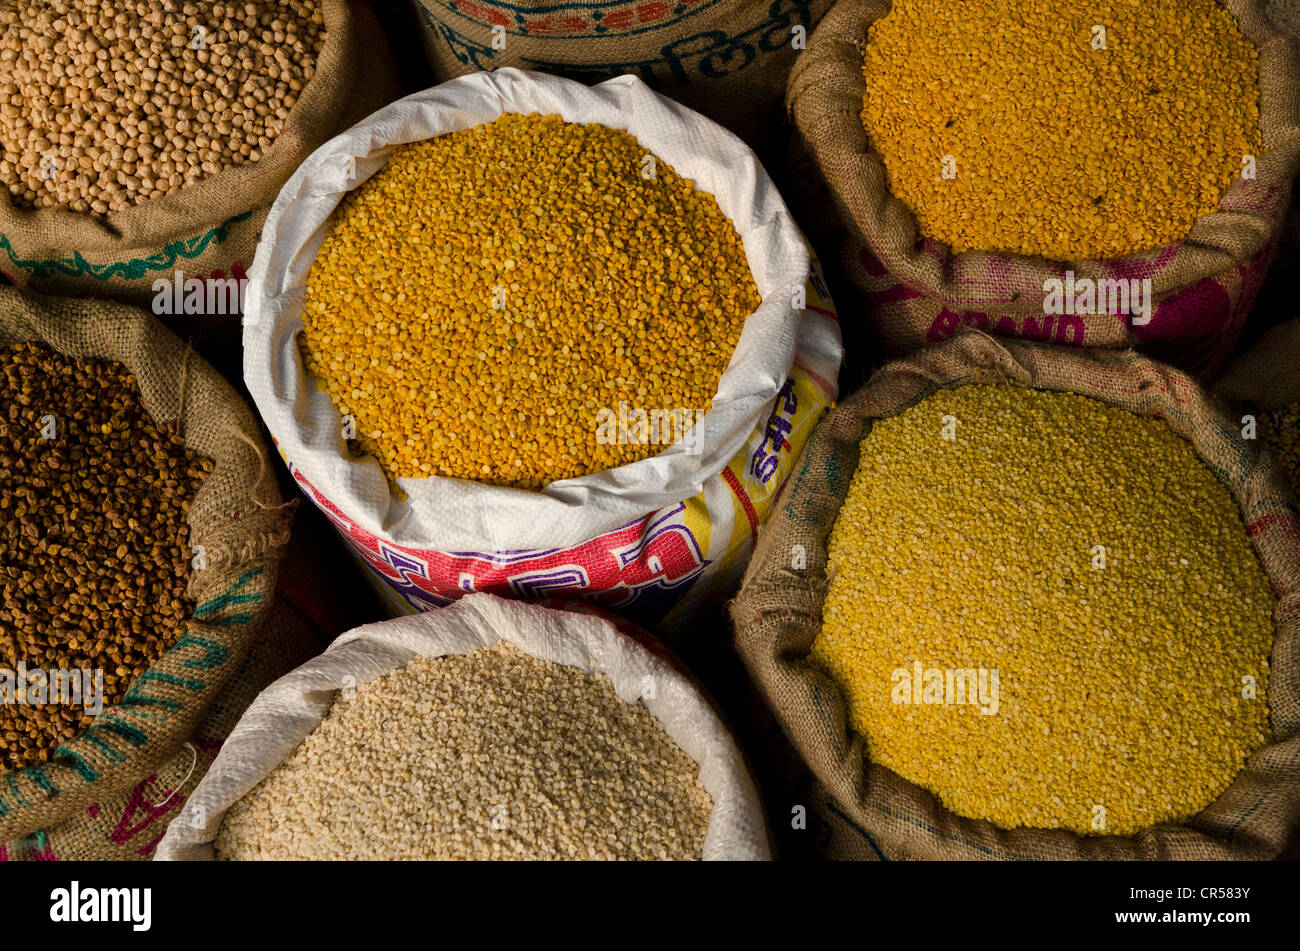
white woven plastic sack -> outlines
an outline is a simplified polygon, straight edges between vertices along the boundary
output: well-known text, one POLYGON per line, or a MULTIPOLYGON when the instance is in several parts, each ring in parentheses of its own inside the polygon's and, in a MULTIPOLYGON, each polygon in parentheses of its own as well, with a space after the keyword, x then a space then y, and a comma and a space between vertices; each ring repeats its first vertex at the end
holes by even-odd
POLYGON ((468 591, 490 591, 520 598, 567 597, 597 601, 656 629, 685 600, 724 595, 743 564, 755 535, 815 424, 833 398, 842 352, 837 319, 810 252, 775 187, 752 152, 728 131, 625 75, 591 88, 556 76, 505 69, 465 76, 393 103, 315 151, 284 186, 267 219, 252 270, 244 337, 245 382, 292 473, 305 492, 329 515, 365 562, 402 602, 396 610, 420 610, 445 605, 468 591), (337 408, 306 374, 295 341, 302 324, 305 277, 324 238, 329 217, 344 196, 380 169, 395 146, 478 125, 508 112, 552 114, 629 131, 644 146, 717 200, 740 234, 763 303, 747 320, 735 352, 698 431, 649 459, 530 491, 443 477, 398 480, 406 499, 393 495, 376 459, 348 454, 337 408))
POLYGON ((155 854, 158 860, 213 860, 213 844, 226 811, 297 749, 322 720, 340 688, 362 684, 392 672, 419 655, 466 654, 504 639, 534 657, 608 675, 621 699, 629 703, 642 702, 681 749, 700 764, 699 778, 714 802, 703 851, 705 860, 766 860, 771 858, 766 826, 758 795, 740 752, 723 723, 687 676, 596 614, 556 610, 475 593, 444 610, 367 625, 342 635, 322 654, 272 684, 260 694, 233 729, 207 773, 170 825, 155 854))

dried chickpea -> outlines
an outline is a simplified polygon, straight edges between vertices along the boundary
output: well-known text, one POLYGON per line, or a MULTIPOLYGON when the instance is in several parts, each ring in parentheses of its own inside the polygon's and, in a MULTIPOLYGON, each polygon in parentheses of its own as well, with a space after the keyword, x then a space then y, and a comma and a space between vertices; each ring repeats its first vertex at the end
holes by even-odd
POLYGON ((318 0, 260 0, 239 4, 196 0, 183 4, 170 0, 10 0, 0 6, 0 178, 20 209, 58 205, 99 217, 168 194, 229 166, 257 160, 261 152, 281 131, 297 95, 282 80, 307 81, 324 42, 325 32, 318 0), (292 31, 274 30, 274 22, 291 24, 292 31))

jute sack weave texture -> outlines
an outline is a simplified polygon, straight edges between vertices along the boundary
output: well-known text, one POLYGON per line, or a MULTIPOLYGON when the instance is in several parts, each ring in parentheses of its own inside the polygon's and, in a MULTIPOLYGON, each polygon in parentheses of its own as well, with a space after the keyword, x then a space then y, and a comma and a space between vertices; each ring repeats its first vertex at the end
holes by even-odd
POLYGON ((1300 159, 1300 49, 1265 18, 1261 0, 1223 0, 1259 51, 1261 87, 1260 123, 1265 150, 1257 159, 1257 178, 1237 181, 1223 198, 1218 211, 1199 218, 1186 240, 1122 258, 1060 262, 1022 255, 975 252, 953 253, 948 245, 921 236, 915 215, 889 191, 883 161, 871 146, 860 116, 867 87, 862 66, 868 27, 891 9, 888 0, 840 0, 823 19, 792 71, 785 101, 803 149, 811 154, 816 175, 803 179, 805 226, 815 246, 839 249, 841 266, 854 292, 852 303, 867 316, 874 341, 895 357, 971 328, 1002 336, 1081 347, 1135 348, 1195 373, 1211 375, 1222 368, 1233 348, 1276 249, 1300 159), (1044 281, 1063 278, 1067 270, 1089 280, 1151 280, 1151 322, 1136 326, 1124 315, 1044 315, 1044 281))
POLYGON ((1256 342, 1235 358, 1213 386, 1214 393, 1228 402, 1265 410, 1276 409, 1300 400, 1300 317, 1269 329, 1256 342))
POLYGON ((1195 859, 1270 858, 1280 851, 1300 817, 1300 519, 1271 461, 1242 439, 1231 418, 1185 374, 1131 352, 1073 351, 967 333, 884 367, 822 422, 813 436, 798 475, 791 480, 763 531, 732 612, 740 655, 808 765, 861 839, 854 852, 878 851, 885 858, 958 859, 1195 859), (865 741, 848 727, 846 700, 836 685, 804 660, 820 628, 826 590, 827 541, 858 464, 858 447, 875 419, 895 415, 943 387, 995 381, 1083 394, 1142 415, 1161 417, 1191 444, 1237 499, 1256 552, 1278 595, 1268 697, 1274 742, 1254 755, 1221 798, 1184 825, 1161 825, 1134 836, 1082 837, 1064 830, 1002 830, 985 821, 962 818, 942 807, 933 795, 869 760, 865 741), (799 545, 807 567, 792 568, 799 545))
POLYGON ((724 125, 754 147, 763 145, 779 111, 790 69, 801 51, 795 47, 796 29, 801 27, 803 40, 830 7, 832 0, 613 0, 552 3, 533 0, 511 4, 500 0, 412 0, 424 29, 425 48, 438 81, 505 66, 544 71, 593 84, 624 74, 636 75, 652 88, 724 125))
POLYGON ((49 829, 41 829, 26 838, 0 846, 0 861, 149 861, 165 831, 202 778, 240 716, 263 688, 322 650, 317 630, 278 593, 245 659, 185 745, 163 765, 139 781, 127 794, 88 807, 49 829))
POLYGON ((193 571, 189 591, 197 607, 177 642, 146 672, 134 680, 121 704, 105 708, 88 728, 62 746, 47 764, 0 772, 0 843, 20 839, 70 818, 88 806, 124 794, 178 752, 242 662, 269 605, 279 553, 287 541, 291 510, 282 503, 255 418, 228 383, 148 314, 118 303, 32 295, 0 286, 0 347, 23 341, 42 341, 60 353, 76 357, 99 357, 118 361, 136 376, 143 406, 155 420, 174 424, 188 446, 215 463, 190 505, 190 546, 202 546, 204 566, 193 571))
MULTIPOLYGON (((1274 26, 1300 43, 1300 0, 1268 0, 1266 13, 1274 26)), ((1283 241, 1297 252, 1300 252, 1300 180, 1294 189, 1292 205, 1284 227, 1283 241)))
POLYGON ((282 131, 261 161, 227 169, 159 199, 96 218, 61 207, 16 209, 7 196, 0 196, 0 269, 16 286, 44 293, 110 298, 149 308, 155 296, 152 284, 161 277, 171 281, 179 269, 188 278, 244 279, 268 208, 291 173, 321 143, 401 94, 387 43, 367 4, 354 0, 322 0, 327 35, 314 74, 290 112, 282 131))
POLYGON ((1295 190, 1291 208, 1284 225, 1282 240, 1294 253, 1300 253, 1300 181, 1298 181, 1295 190))

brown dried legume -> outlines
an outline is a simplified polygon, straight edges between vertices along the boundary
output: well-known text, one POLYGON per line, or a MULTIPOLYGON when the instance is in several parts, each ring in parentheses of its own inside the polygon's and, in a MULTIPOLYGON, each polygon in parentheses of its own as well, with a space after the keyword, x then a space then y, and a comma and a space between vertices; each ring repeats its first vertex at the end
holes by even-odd
MULTIPOLYGON (((175 641, 194 606, 186 591, 191 571, 187 516, 189 504, 212 464, 187 448, 172 426, 154 422, 143 409, 135 379, 119 364, 103 359, 66 357, 41 344, 23 343, 0 348, 0 669, 16 671, 19 660, 40 671, 103 669, 105 707, 119 701, 135 677, 145 670, 175 641)), ((47 761, 56 746, 92 720, 83 705, 4 703, 0 703, 0 766, 14 768, 47 761)))
POLYGON ((258 160, 276 138, 311 73, 324 41, 324 20, 317 0, 243 0, 239 3, 163 0, 13 0, 0 7, 0 179, 19 208, 62 205, 74 211, 101 215, 162 196, 228 167, 258 160))

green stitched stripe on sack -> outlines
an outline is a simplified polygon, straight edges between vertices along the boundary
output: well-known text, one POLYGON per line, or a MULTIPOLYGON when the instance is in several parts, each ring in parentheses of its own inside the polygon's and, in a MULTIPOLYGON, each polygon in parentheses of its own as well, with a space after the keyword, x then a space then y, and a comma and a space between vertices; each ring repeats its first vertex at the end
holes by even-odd
POLYGON ((101 714, 85 732, 87 736, 99 732, 106 732, 114 734, 122 738, 135 747, 141 747, 149 740, 148 735, 138 728, 118 718, 101 714))
POLYGON ((97 735, 94 724, 84 731, 81 738, 97 747, 111 763, 118 763, 124 758, 113 744, 97 735))
POLYGON ((192 617, 196 619, 203 619, 230 605, 261 600, 262 594, 246 595, 236 595, 235 591, 263 573, 264 568, 260 566, 242 573, 226 592, 197 606, 193 612, 192 617))
POLYGON ((72 277, 89 276, 101 281, 117 278, 124 280, 138 280, 152 271, 171 270, 179 258, 192 259, 203 253, 211 246, 226 241, 232 226, 251 217, 256 208, 228 219, 216 227, 197 236, 168 243, 157 255, 106 264, 94 264, 88 261, 78 251, 70 258, 38 260, 19 258, 7 235, 0 235, 0 246, 15 266, 29 272, 37 278, 47 278, 57 274, 72 277))
POLYGON ((207 685, 205 681, 192 678, 184 678, 150 669, 138 677, 124 697, 123 703, 137 703, 161 706, 171 710, 179 709, 181 705, 175 701, 145 696, 140 690, 148 683, 156 682, 181 686, 190 691, 199 692, 207 685))
POLYGON ((227 594, 196 609, 193 616, 198 619, 222 607, 252 602, 255 603, 261 600, 262 594, 231 595, 227 594), (208 605, 214 605, 211 609, 208 605), (220 600, 220 604, 215 603, 220 600))
POLYGON ((200 647, 205 653, 203 657, 184 661, 181 665, 188 668, 211 669, 224 663, 229 658, 229 650, 218 642, 186 633, 174 644, 173 651, 188 646, 200 647))
MULTIPOLYGON (((77 774, 78 778, 88 783, 98 780, 98 774, 80 754, 66 747, 61 746, 56 751, 55 755, 64 765, 68 765, 77 774)), ((112 754, 117 753, 109 746, 102 743, 96 738, 89 738, 103 749, 112 754)))
POLYGON ((7 782, 10 792, 19 806, 30 808, 31 804, 22 795, 17 784, 17 771, 12 771, 8 773, 7 782))
POLYGON ((49 796, 57 796, 59 791, 42 766, 32 766, 24 769, 22 773, 31 780, 36 787, 49 796))

